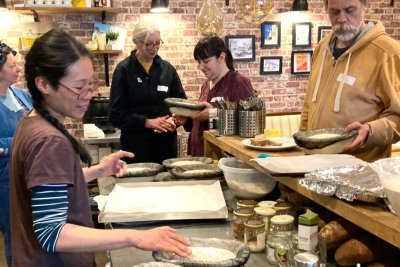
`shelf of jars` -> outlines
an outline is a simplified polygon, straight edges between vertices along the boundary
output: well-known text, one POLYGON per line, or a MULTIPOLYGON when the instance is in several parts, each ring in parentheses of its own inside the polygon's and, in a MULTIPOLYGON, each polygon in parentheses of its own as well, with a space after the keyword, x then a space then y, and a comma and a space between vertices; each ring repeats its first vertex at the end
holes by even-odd
MULTIPOLYGON (((96 55, 103 55, 104 66, 105 82, 106 86, 108 86, 110 85, 109 76, 109 55, 116 55, 122 53, 122 50, 91 50, 92 53, 96 55)), ((25 55, 29 52, 27 51, 20 51, 18 52, 22 55, 25 55)))
POLYGON ((43 14, 69 14, 73 13, 96 14, 101 14, 104 12, 111 14, 116 14, 120 12, 121 12, 121 8, 115 7, 62 7, 40 6, 36 7, 34 6, 26 7, 22 7, 16 6, 11 10, 17 13, 29 15, 35 12, 40 15, 43 14))
MULTIPOLYGON (((122 50, 91 50, 92 53, 96 55, 116 55, 122 53, 122 50)), ((18 52, 22 55, 26 55, 29 51, 20 51, 18 52)))

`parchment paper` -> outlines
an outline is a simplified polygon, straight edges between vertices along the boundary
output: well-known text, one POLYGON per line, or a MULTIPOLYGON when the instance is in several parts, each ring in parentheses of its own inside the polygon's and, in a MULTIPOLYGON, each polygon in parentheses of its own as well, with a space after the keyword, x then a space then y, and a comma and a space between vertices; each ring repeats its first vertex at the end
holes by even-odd
POLYGON ((368 163, 355 157, 351 155, 343 154, 316 154, 314 155, 297 156, 283 157, 274 157, 251 159, 258 163, 262 167, 273 173, 284 174, 302 174, 316 170, 331 167, 335 167, 357 165, 368 165, 368 163))
POLYGON ((109 195, 103 208, 100 213, 99 218, 99 222, 128 222, 154 220, 195 219, 220 218, 227 218, 227 209, 219 181, 211 180, 204 180, 202 181, 178 181, 158 182, 130 183, 116 184, 113 190, 109 195))

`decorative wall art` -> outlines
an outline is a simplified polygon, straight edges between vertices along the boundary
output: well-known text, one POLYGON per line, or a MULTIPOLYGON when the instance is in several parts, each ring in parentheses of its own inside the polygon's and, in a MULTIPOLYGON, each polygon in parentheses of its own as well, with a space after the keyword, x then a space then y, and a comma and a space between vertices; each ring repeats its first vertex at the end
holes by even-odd
POLYGON ((264 48, 279 48, 281 43, 281 23, 277 21, 266 21, 268 22, 263 22, 261 25, 261 47, 264 48))
POLYGON ((291 60, 291 73, 294 74, 309 74, 311 69, 311 67, 312 51, 292 51, 291 60))
POLYGON ((234 36, 226 36, 225 38, 225 42, 230 51, 231 51, 234 61, 254 61, 255 59, 255 36, 253 35, 236 35, 234 36))
POLYGON ((260 74, 281 74, 282 72, 282 61, 283 57, 281 56, 275 56, 273 57, 261 57, 260 60, 260 74))
POLYGON ((301 48, 310 47, 311 45, 311 29, 312 25, 311 22, 298 22, 300 23, 295 23, 293 24, 292 35, 293 35, 292 46, 295 48, 301 48))
POLYGON ((319 26, 318 29, 318 42, 320 42, 322 38, 329 34, 332 30, 332 27, 330 26, 319 26))

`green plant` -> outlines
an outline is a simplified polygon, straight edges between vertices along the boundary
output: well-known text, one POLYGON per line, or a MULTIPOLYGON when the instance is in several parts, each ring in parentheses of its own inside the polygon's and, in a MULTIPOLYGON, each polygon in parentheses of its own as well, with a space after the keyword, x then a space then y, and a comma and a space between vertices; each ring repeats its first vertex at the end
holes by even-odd
POLYGON ((119 35, 119 33, 118 32, 110 31, 106 33, 106 39, 107 43, 109 41, 116 41, 118 39, 119 35))

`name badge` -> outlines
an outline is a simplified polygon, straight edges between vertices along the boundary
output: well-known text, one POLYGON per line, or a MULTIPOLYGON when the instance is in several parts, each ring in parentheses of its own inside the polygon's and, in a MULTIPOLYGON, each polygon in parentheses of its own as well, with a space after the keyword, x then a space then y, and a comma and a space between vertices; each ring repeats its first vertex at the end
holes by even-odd
POLYGON ((356 79, 357 78, 347 75, 345 77, 343 73, 340 73, 337 79, 337 81, 342 82, 343 82, 349 85, 353 85, 356 79))
POLYGON ((220 96, 222 97, 213 97, 210 102, 223 101, 224 99, 224 97, 220 96))
POLYGON ((158 85, 157 90, 157 91, 164 92, 168 92, 168 87, 166 86, 158 85))

